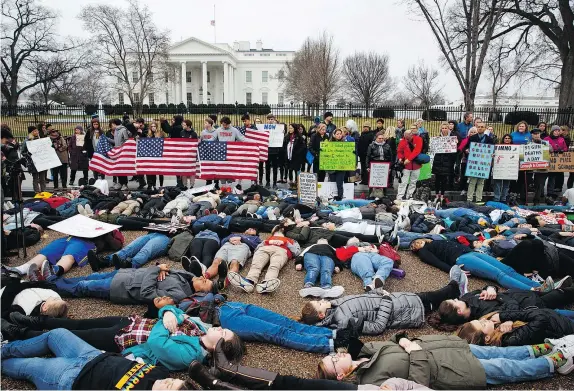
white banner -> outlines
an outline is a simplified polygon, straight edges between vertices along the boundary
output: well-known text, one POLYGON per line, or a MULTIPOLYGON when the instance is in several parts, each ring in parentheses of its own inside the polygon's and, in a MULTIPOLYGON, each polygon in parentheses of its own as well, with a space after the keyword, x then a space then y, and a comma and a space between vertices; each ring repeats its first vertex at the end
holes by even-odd
POLYGON ((517 180, 519 171, 519 159, 520 149, 518 145, 503 145, 495 145, 493 166, 492 167, 492 171, 493 179, 502 180, 517 180))
POLYGON ((269 147, 273 147, 275 148, 284 146, 283 144, 285 133, 285 128, 283 124, 257 124, 257 130, 265 130, 269 131, 269 147))
POLYGON ((370 166, 369 177, 369 188, 384 188, 388 187, 389 179, 390 163, 386 162, 371 162, 370 166))
POLYGON ((316 206, 317 190, 317 179, 316 174, 312 173, 300 172, 298 178, 298 194, 300 203, 314 208, 316 206))
MULTIPOLYGON (((325 197, 329 199, 338 196, 337 186, 335 182, 319 182, 317 185, 318 193, 317 191, 319 197, 325 197)), ((354 199, 354 183, 343 183, 343 199, 354 199)))
POLYGON ((31 153, 31 157, 35 167, 38 172, 44 171, 52 168, 61 166, 61 162, 57 155, 55 150, 52 146, 51 138, 47 137, 36 140, 28 141, 26 143, 27 150, 31 153))
POLYGON ((82 215, 76 215, 67 219, 47 227, 50 229, 71 236, 83 238, 95 238, 121 228, 121 226, 98 221, 82 215))
POLYGON ((457 152, 458 137, 454 136, 444 136, 442 137, 434 137, 430 139, 430 153, 453 153, 457 152))

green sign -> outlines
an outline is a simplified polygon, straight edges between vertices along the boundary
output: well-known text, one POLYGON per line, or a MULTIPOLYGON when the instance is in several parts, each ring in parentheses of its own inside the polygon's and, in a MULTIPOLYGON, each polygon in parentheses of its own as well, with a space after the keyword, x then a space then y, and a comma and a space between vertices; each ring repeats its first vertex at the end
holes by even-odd
POLYGON ((420 170, 418 181, 419 179, 420 181, 430 179, 432 175, 432 169, 430 161, 429 163, 423 164, 420 170))
POLYGON ((355 154, 355 142, 334 142, 324 141, 326 142, 321 142, 320 161, 319 169, 325 171, 355 171, 357 166, 357 158, 355 154))

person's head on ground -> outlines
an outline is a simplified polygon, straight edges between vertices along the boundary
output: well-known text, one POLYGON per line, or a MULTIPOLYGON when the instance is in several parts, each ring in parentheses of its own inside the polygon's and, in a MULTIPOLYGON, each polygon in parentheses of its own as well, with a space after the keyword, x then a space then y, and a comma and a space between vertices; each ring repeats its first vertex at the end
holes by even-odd
POLYGON ((542 227, 546 225, 546 221, 538 214, 529 214, 525 219, 527 224, 529 224, 534 228, 542 227))
POLYGON ((513 143, 512 136, 509 134, 505 134, 502 138, 502 144, 511 144, 513 143))
POLYGON ((551 135, 550 135, 552 139, 556 139, 560 137, 562 137, 562 132, 559 125, 553 125, 551 129, 551 135))
POLYGON ((183 121, 182 126, 185 131, 191 131, 192 127, 192 121, 187 119, 183 121))
POLYGON ((254 228, 248 228, 244 233, 244 234, 249 235, 256 236, 258 235, 258 231, 254 228))
POLYGON ((282 222, 274 227, 271 232, 271 236, 284 236, 284 232, 285 226, 282 222))
POLYGON ((174 299, 168 296, 160 296, 162 297, 157 297, 153 299, 154 306, 158 309, 160 309, 166 306, 171 305, 175 305, 175 303, 174 299))
POLYGON ((225 116, 226 117, 222 117, 220 121, 221 126, 225 129, 229 129, 230 125, 231 125, 231 121, 229 117, 225 116))
POLYGON ((428 321, 430 325, 441 330, 448 331, 454 331, 458 325, 460 325, 467 321, 471 315, 471 311, 465 302, 457 299, 450 299, 441 302, 437 311, 430 315, 436 320, 436 322, 432 321, 430 317, 428 321), (445 330, 444 326, 448 326, 445 330))
POLYGON ((28 127, 28 138, 31 139, 38 138, 39 136, 39 131, 37 127, 33 125, 32 125, 28 127))
POLYGON ((317 132, 322 136, 324 136, 327 130, 326 124, 322 123, 317 127, 317 132))
POLYGON ((228 329, 220 327, 211 327, 207 330, 206 334, 201 337, 201 341, 204 346, 209 352, 213 352, 220 341, 223 340, 221 343, 221 350, 229 361, 233 363, 239 363, 245 352, 245 347, 239 336, 232 331, 228 329))
POLYGON ((528 130, 528 125, 526 121, 521 121, 517 123, 514 130, 520 133, 526 133, 528 130))
POLYGON ((157 380, 153 383, 152 390, 187 390, 186 385, 184 380, 172 378, 164 378, 166 379, 157 380))
POLYGON ((356 368, 358 367, 359 363, 354 361, 349 353, 338 352, 340 353, 332 353, 322 359, 318 365, 318 368, 315 377, 319 379, 339 380, 340 381, 346 378, 353 373, 356 368))
POLYGON ((243 116, 242 114, 241 120, 246 128, 251 126, 251 120, 249 114, 244 114, 243 116))
POLYGON ((216 287, 216 285, 212 281, 208 279, 203 276, 197 276, 192 278, 192 287, 195 293, 196 292, 204 292, 209 293, 214 291, 214 287, 216 287))
POLYGON ((328 111, 324 113, 324 121, 328 124, 330 124, 332 122, 333 118, 333 113, 328 111))
POLYGON ((210 118, 209 117, 204 120, 204 129, 211 130, 213 127, 214 121, 210 118))
POLYGON ((472 123, 473 119, 473 114, 470 112, 466 112, 463 117, 464 123, 468 124, 472 123))
POLYGON ((331 141, 340 141, 342 140, 344 135, 342 129, 340 128, 336 128, 331 135, 331 141))
POLYGON ((40 306, 40 314, 56 318, 66 318, 68 315, 68 310, 69 310, 67 302, 58 298, 50 297, 40 306))
POLYGON ((326 300, 313 300, 304 304, 301 311, 301 316, 299 320, 301 322, 310 325, 316 324, 325 318, 327 310, 331 308, 331 302, 326 300))
POLYGON ((410 246, 409 246, 411 251, 416 252, 422 249, 426 244, 431 242, 433 240, 429 239, 416 239, 411 242, 410 246))
POLYGON ((473 127, 469 129, 467 137, 471 137, 477 134, 478 134, 478 132, 477 128, 473 126, 473 127))
POLYGON ((360 242, 360 240, 356 237, 352 237, 350 238, 349 238, 346 244, 348 246, 355 246, 359 244, 360 242))
POLYGON ((445 122, 443 122, 442 124, 441 122, 440 128, 441 136, 449 136, 450 134, 449 124, 445 122))
MULTIPOLYGON (((469 344, 482 345, 501 346, 502 342, 503 333, 492 319, 494 316, 498 316, 498 313, 494 312, 486 315, 477 320, 473 320, 464 324, 458 328, 455 334, 462 339, 466 340, 469 344)), ((525 325, 526 323, 519 321, 513 321, 512 328, 514 329, 525 325)))

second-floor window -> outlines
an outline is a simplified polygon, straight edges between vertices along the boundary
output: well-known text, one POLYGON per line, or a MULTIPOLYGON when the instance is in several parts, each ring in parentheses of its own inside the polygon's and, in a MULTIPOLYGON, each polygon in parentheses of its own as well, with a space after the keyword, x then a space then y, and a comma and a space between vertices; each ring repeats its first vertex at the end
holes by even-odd
POLYGON ((251 92, 247 92, 246 95, 246 105, 251 105, 252 103, 252 94, 251 92))
POLYGON ((262 71, 262 81, 263 83, 267 83, 268 81, 268 71, 262 71))
POLYGON ((187 71, 186 74, 186 82, 192 82, 192 73, 191 71, 187 71))
POLYGON ((138 72, 136 71, 134 72, 132 72, 132 81, 135 83, 139 82, 138 81, 138 72))
POLYGON ((251 81, 252 83, 252 71, 246 71, 246 82, 250 83, 251 81))
POLYGON ((121 105, 125 104, 124 103, 124 94, 120 92, 118 95, 118 103, 121 105))

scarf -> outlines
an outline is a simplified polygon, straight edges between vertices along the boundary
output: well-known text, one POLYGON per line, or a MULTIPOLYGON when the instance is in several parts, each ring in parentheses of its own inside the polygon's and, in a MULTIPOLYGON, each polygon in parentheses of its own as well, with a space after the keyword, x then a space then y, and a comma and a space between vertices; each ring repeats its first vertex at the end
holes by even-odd
POLYGON ((295 133, 294 133, 290 135, 290 137, 289 142, 287 148, 287 157, 290 162, 292 160, 293 150, 295 139, 295 133))
POLYGON ((54 149, 59 152, 63 152, 67 150, 67 146, 64 140, 58 131, 54 131, 56 132, 51 132, 49 136, 52 141, 54 149))

